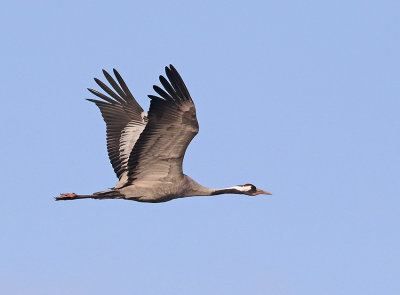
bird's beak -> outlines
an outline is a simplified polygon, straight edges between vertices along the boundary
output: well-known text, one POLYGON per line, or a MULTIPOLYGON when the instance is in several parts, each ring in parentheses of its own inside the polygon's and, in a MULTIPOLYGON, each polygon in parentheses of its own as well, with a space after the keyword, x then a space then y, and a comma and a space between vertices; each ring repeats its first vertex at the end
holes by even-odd
POLYGON ((262 194, 267 195, 273 195, 271 193, 260 189, 257 189, 255 193, 253 194, 256 195, 262 194))

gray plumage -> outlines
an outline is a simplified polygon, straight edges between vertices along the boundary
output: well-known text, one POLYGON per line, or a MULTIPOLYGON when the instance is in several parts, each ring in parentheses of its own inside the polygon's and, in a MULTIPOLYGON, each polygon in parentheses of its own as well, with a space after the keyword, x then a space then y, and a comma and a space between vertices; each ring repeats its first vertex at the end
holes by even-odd
POLYGON ((96 82, 109 96, 92 89, 87 90, 103 100, 87 99, 98 106, 106 124, 107 136, 107 149, 110 161, 119 180, 114 188, 89 195, 62 194, 55 200, 68 200, 88 198, 99 199, 124 199, 145 202, 163 202, 182 197, 213 195, 228 193, 253 195, 264 194, 270 194, 250 184, 236 186, 223 189, 212 189, 204 187, 183 173, 182 166, 185 153, 188 146, 199 130, 194 103, 181 77, 175 68, 171 65, 165 68, 167 79, 162 76, 158 77, 164 89, 156 85, 152 86, 159 96, 149 95, 151 102, 148 116, 136 101, 120 74, 114 69, 113 71, 118 83, 103 69, 103 74, 112 87, 114 91, 101 81, 95 78, 96 82))

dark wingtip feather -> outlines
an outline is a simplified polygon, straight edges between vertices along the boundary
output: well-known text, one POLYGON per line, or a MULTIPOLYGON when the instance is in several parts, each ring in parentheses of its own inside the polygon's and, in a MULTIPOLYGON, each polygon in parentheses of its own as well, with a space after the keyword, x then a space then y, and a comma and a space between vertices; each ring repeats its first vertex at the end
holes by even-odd
POLYGON ((166 74, 169 80, 173 87, 176 91, 179 97, 180 97, 184 100, 191 100, 190 94, 189 94, 183 81, 179 74, 176 70, 171 64, 170 68, 166 67, 166 74))
POLYGON ((157 93, 158 94, 163 98, 166 100, 171 101, 173 101, 173 98, 166 92, 158 86, 157 85, 153 85, 153 88, 157 93))
POLYGON ((127 96, 128 97, 134 100, 135 100, 132 94, 126 84, 122 77, 119 73, 114 67, 113 70, 114 74, 117 79, 117 80, 121 86, 123 90, 127 96))
MULTIPOLYGON (((114 98, 114 99, 120 103, 125 103, 124 99, 123 99, 120 97, 113 91, 104 83, 98 79, 96 78, 94 78, 95 82, 109 95, 114 98)), ((106 71, 105 73, 106 79, 108 74, 106 71)))
POLYGON ((171 64, 170 66, 170 70, 174 72, 174 73, 178 73, 177 69, 171 64))
POLYGON ((180 95, 177 91, 178 90, 174 89, 170 82, 168 82, 168 81, 164 76, 160 75, 159 78, 160 81, 164 88, 173 99, 177 101, 181 100, 180 95))
POLYGON ((102 101, 94 99, 86 98, 85 100, 89 101, 90 102, 94 103, 99 106, 99 105, 103 104, 104 105, 109 105, 109 103, 102 101))
POLYGON ((179 87, 186 97, 190 100, 192 100, 189 92, 182 78, 179 73, 171 63, 170 67, 171 73, 174 78, 174 80, 178 83, 179 87))
POLYGON ((147 95, 151 100, 155 99, 153 100, 159 100, 164 101, 164 99, 160 97, 153 95, 147 95))
POLYGON ((93 94, 112 104, 116 102, 116 101, 97 91, 89 88, 87 88, 89 92, 90 91, 93 94))
POLYGON ((122 99, 126 100, 128 98, 126 94, 120 87, 118 84, 113 78, 107 71, 103 69, 104 70, 102 70, 105 77, 110 84, 122 99))

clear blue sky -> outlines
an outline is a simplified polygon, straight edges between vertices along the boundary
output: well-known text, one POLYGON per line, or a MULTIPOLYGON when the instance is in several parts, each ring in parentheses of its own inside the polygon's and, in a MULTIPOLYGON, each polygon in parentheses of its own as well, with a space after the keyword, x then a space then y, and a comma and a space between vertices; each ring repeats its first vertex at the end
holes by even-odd
POLYGON ((400 172, 399 1, 116 1, 109 5, 101 1, 8 1, 2 4, 0 15, 1 39, 0 56, 1 138, 0 293, 9 295, 164 294, 272 294, 277 295, 400 294, 399 180, 400 172), (250 182, 273 193, 271 197, 254 197, 231 195, 182 199, 160 204, 145 204, 118 200, 54 202, 53 197, 62 192, 90 193, 114 186, 116 180, 105 149, 105 126, 96 107, 83 99, 92 96, 85 88, 96 88, 93 77, 102 78, 101 69, 118 69, 143 107, 147 110, 152 86, 170 62, 180 71, 196 103, 200 132, 187 151, 183 170, 203 185, 222 187, 250 182))

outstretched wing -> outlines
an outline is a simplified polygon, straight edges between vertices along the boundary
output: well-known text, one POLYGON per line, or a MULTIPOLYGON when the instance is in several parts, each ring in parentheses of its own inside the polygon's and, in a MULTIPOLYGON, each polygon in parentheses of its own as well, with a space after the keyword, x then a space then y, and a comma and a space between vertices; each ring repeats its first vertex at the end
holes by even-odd
POLYGON ((196 116, 195 106, 185 85, 181 77, 174 67, 171 65, 165 69, 169 82, 162 76, 160 76, 160 81, 166 91, 157 86, 153 86, 154 89, 161 97, 150 95, 151 101, 148 119, 148 123, 137 141, 128 161, 128 177, 131 182, 136 180, 155 181, 168 181, 174 178, 183 175, 182 165, 185 152, 189 144, 198 132, 199 128, 196 116))
POLYGON ((119 84, 104 70, 103 71, 105 77, 115 91, 112 90, 102 82, 95 78, 96 82, 109 96, 103 94, 93 89, 87 89, 92 93, 103 100, 87 99, 95 103, 99 108, 106 124, 107 132, 107 148, 110 161, 118 178, 123 182, 127 180, 127 166, 128 160, 134 145, 145 127, 147 122, 146 114, 137 102, 126 85, 119 73, 114 68, 113 72, 119 84))

